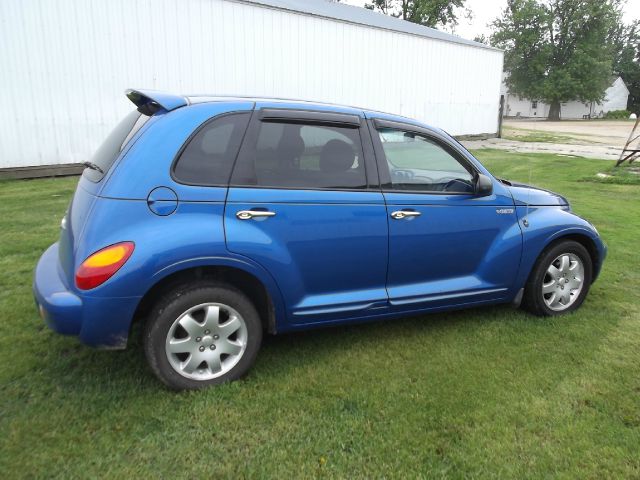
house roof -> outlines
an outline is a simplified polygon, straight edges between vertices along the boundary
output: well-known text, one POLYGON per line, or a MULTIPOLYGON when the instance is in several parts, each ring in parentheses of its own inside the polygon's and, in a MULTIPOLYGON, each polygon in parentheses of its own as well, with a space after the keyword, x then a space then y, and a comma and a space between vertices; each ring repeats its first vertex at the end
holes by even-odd
POLYGON ((627 93, 628 94, 630 94, 630 91, 628 87, 621 76, 617 75, 614 75, 612 78, 611 86, 609 88, 613 87, 615 83, 619 80, 620 80, 620 83, 627 93))
POLYGON ((386 15, 363 8, 355 6, 323 0, 232 0, 240 3, 253 4, 315 16, 392 31, 429 38, 437 40, 491 50, 500 51, 499 49, 477 42, 469 40, 431 28, 386 15))

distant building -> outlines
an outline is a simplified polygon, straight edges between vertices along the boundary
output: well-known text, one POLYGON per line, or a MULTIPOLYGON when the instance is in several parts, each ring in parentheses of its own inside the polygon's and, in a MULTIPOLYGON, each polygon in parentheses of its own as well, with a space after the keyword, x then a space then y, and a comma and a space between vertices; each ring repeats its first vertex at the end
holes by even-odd
MULTIPOLYGON (((611 84, 605 93, 605 100, 601 103, 592 102, 586 103, 575 101, 561 103, 561 119, 573 119, 602 118, 608 111, 625 110, 627 105, 629 90, 620 76, 612 78, 611 84)), ((540 101, 528 99, 514 94, 510 94, 507 87, 503 80, 501 92, 504 97, 504 103, 503 116, 513 118, 547 118, 549 111, 549 105, 540 101)))

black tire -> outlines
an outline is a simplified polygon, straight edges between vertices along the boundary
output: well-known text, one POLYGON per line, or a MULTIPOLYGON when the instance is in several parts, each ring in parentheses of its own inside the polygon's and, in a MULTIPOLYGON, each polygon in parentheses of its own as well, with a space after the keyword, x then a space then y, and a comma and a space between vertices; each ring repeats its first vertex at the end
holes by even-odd
POLYGON ((572 312, 579 308, 584 301, 589 291, 592 282, 593 268, 591 257, 585 247, 579 243, 571 240, 562 240, 549 246, 541 253, 536 262, 526 284, 522 304, 523 308, 536 315, 541 316, 551 316, 560 315, 572 312), (579 257, 583 264, 584 268, 584 276, 582 288, 577 298, 566 309, 559 311, 554 310, 548 307, 544 300, 542 292, 542 285, 548 268, 554 260, 562 254, 573 254, 579 257))
POLYGON ((144 328, 143 337, 144 350, 149 366, 158 379, 172 389, 177 390, 199 389, 239 379, 247 373, 254 363, 261 344, 263 331, 260 318, 253 303, 241 292, 230 285, 206 281, 179 286, 160 299, 151 311, 144 328), (242 317, 247 329, 247 338, 245 350, 237 364, 222 376, 206 380, 197 380, 184 376, 174 369, 169 361, 165 348, 167 337, 175 320, 192 307, 210 302, 224 304, 236 310, 242 317))

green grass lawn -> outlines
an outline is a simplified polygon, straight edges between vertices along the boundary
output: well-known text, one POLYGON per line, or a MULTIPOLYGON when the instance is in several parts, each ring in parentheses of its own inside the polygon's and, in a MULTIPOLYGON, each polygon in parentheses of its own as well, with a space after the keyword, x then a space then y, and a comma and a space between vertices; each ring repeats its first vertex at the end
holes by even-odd
POLYGON ((617 184, 640 185, 640 161, 634 161, 632 164, 627 161, 617 167, 613 161, 610 165, 603 165, 603 168, 595 174, 592 173, 583 179, 584 181, 602 183, 617 184))
POLYGON ((543 155, 526 155, 484 150, 476 154, 497 175, 559 191, 570 199, 576 212, 594 222, 609 245, 609 257, 583 308, 573 315, 545 320, 503 306, 267 338, 254 369, 244 381, 201 392, 176 394, 165 390, 148 371, 138 340, 124 352, 94 351, 49 331, 36 314, 30 290, 32 271, 39 255, 58 236, 58 225, 76 184, 76 178, 0 182, 0 470, 3 478, 72 477, 131 478, 135 476, 199 478, 249 477, 406 478, 621 478, 640 477, 640 186, 581 182, 604 168, 602 161, 543 155))

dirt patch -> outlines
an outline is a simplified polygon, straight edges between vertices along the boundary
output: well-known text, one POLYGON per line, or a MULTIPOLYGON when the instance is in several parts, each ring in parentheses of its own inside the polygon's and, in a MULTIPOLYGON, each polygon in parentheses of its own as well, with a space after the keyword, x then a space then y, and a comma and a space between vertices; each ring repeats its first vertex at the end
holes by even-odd
POLYGON ((485 148, 493 148, 521 153, 547 153, 580 157, 611 160, 616 160, 619 158, 621 147, 593 144, 585 144, 581 145, 575 144, 551 143, 537 142, 522 142, 511 140, 499 139, 497 138, 480 141, 470 141, 462 142, 465 147, 471 150, 485 148))
POLYGON ((622 148, 626 141, 630 133, 633 126, 633 121, 618 121, 596 120, 574 121, 561 121, 557 122, 553 121, 517 120, 505 120, 503 124, 503 131, 508 129, 538 132, 567 137, 574 140, 562 143, 595 144, 600 144, 622 148))
POLYGON ((494 148, 522 153, 548 153, 581 157, 613 160, 617 160, 633 126, 633 121, 614 121, 596 120, 551 122, 543 120, 506 120, 503 124, 503 138, 498 138, 483 140, 474 140, 461 142, 469 149, 494 148))

